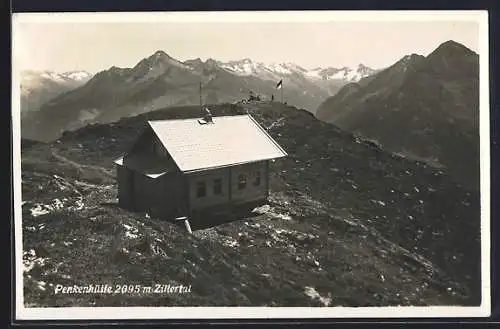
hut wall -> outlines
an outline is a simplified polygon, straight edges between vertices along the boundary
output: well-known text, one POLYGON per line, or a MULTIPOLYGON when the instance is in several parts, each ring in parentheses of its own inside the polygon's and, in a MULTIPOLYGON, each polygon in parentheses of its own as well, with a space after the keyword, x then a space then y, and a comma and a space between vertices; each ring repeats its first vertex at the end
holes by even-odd
POLYGON ((238 204, 265 199, 268 194, 268 168, 267 161, 258 162, 236 166, 192 173, 188 175, 189 203, 191 210, 197 210, 214 206, 221 205, 238 204), (220 194, 215 193, 216 180, 220 180, 222 190, 220 194), (203 196, 199 196, 200 183, 205 185, 205 192, 203 196))
POLYGON ((133 181, 133 171, 125 167, 120 165, 116 165, 116 169, 118 186, 118 198, 120 207, 125 209, 134 210, 134 195, 133 188, 134 190, 133 181))
POLYGON ((229 181, 230 183, 229 168, 221 168, 213 170, 203 171, 189 174, 187 177, 188 194, 190 209, 195 210, 223 204, 228 204, 230 201, 230 188, 229 181), (202 186, 204 186, 205 193, 202 195, 199 194, 203 188, 202 186))
POLYGON ((185 178, 180 172, 172 172, 161 176, 158 180, 161 185, 161 191, 158 195, 157 201, 161 209, 161 216, 167 219, 171 219, 180 216, 188 215, 187 193, 186 189, 185 178))
POLYGON ((148 184, 148 177, 141 173, 136 171, 133 172, 134 178, 133 182, 134 186, 134 195, 135 211, 149 211, 149 192, 150 184, 148 184))
POLYGON ((164 213, 164 186, 161 177, 153 178, 144 175, 143 181, 143 185, 142 198, 144 206, 145 211, 151 215, 155 217, 163 217, 164 213))
POLYGON ((232 203, 241 203, 259 200, 267 197, 268 175, 268 167, 266 161, 262 161, 260 162, 250 163, 232 167, 231 170, 231 179, 232 203))

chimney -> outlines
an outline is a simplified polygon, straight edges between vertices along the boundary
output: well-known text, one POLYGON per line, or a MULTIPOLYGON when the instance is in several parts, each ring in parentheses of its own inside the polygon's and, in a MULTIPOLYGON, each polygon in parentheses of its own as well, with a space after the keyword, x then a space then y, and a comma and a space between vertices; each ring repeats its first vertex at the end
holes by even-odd
POLYGON ((208 123, 213 123, 212 116, 211 112, 210 111, 206 106, 204 109, 205 112, 204 121, 208 123))
POLYGON ((207 107, 203 107, 203 109, 205 113, 203 117, 204 118, 199 119, 198 122, 200 124, 213 124, 212 115, 210 111, 207 107))

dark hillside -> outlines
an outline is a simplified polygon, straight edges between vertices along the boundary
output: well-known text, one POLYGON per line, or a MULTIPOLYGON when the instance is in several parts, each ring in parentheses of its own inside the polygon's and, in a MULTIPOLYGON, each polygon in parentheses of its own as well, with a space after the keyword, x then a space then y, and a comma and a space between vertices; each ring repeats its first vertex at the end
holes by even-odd
POLYGON ((31 305, 124 306, 170 305, 331 306, 444 305, 480 305, 480 236, 479 197, 458 185, 443 172, 420 162, 404 159, 319 120, 306 111, 276 103, 263 102, 241 106, 221 105, 211 107, 214 116, 251 113, 290 155, 272 164, 270 204, 254 211, 254 215, 187 235, 183 228, 140 214, 126 212, 116 207, 116 189, 112 160, 120 155, 138 135, 147 120, 201 116, 198 107, 179 107, 156 111, 104 125, 93 125, 65 134, 57 141, 23 150, 23 221, 26 264, 33 267, 25 272, 26 302, 31 305), (113 283, 150 284, 154 282, 183 282, 193 284, 193 293, 184 295, 78 295, 62 298, 52 295, 50 283, 79 284, 94 281, 96 277, 113 283))

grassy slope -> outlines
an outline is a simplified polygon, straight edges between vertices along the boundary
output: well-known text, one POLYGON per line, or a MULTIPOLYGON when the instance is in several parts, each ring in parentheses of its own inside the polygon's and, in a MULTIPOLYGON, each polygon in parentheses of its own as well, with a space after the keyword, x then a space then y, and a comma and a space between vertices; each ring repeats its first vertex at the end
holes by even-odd
MULTIPOLYGON (((23 149, 23 216, 25 261, 34 268, 25 272, 26 303, 30 305, 102 306, 195 305, 359 306, 376 305, 470 305, 479 303, 479 198, 454 185, 445 174, 417 163, 394 157, 376 148, 370 147, 330 125, 320 122, 304 111, 276 104, 264 103, 258 106, 249 105, 236 111, 240 113, 248 111, 266 127, 276 124, 268 132, 289 152, 289 157, 272 165, 270 208, 266 212, 187 235, 182 227, 124 211, 116 207, 116 188, 111 160, 120 154, 139 133, 144 119, 128 118, 110 126, 91 126, 65 136, 51 145, 34 144, 23 149), (53 284, 147 284, 180 282, 192 285, 192 293, 184 295, 169 294, 117 295, 53 295, 53 284), (49 213, 34 218, 30 212, 38 203, 53 206, 49 213), (311 286, 323 299, 312 297, 311 286)), ((152 112, 140 118, 154 119, 198 116, 198 108, 191 107, 152 112)), ((228 106, 214 108, 215 115, 236 113, 228 106)))

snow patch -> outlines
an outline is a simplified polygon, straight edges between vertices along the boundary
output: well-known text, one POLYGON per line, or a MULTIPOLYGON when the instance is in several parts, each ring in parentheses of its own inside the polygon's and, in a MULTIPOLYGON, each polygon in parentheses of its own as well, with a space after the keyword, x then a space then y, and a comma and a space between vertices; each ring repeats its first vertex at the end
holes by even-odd
POLYGON ((372 202, 378 204, 382 206, 386 206, 386 203, 380 200, 371 200, 372 202))
MULTIPOLYGON (((263 206, 252 209, 254 210, 251 211, 260 214, 266 214, 271 217, 284 220, 292 220, 292 218, 289 214, 285 213, 286 214, 275 212, 273 208, 268 205, 263 206)), ((252 226, 255 227, 259 227, 257 226, 252 226)), ((254 224, 257 225, 259 224, 254 224)))
POLYGON ((329 306, 330 305, 332 301, 331 298, 322 296, 316 291, 314 287, 306 286, 304 290, 304 293, 312 299, 314 300, 317 299, 325 306, 329 306))
POLYGON ((239 245, 238 241, 231 237, 225 237, 227 238, 223 239, 222 244, 225 246, 233 248, 239 246, 239 245))
POLYGON ((83 209, 84 205, 83 201, 81 200, 83 199, 79 199, 75 202, 75 206, 72 208, 75 210, 79 210, 83 209))
POLYGON ((292 217, 290 215, 286 214, 277 213, 273 213, 273 217, 284 220, 292 220, 292 217))
POLYGON ((124 224, 123 225, 124 229, 125 227, 125 236, 128 238, 132 239, 136 239, 139 237, 138 234, 138 230, 134 227, 130 225, 124 224))
POLYGON ((36 205, 36 206, 30 209, 31 213, 31 216, 36 217, 47 214, 50 212, 45 205, 39 204, 36 205))
POLYGON ((32 270, 35 266, 37 266, 41 267, 45 265, 46 261, 48 258, 37 257, 36 254, 35 250, 31 249, 30 250, 23 252, 23 265, 24 269, 23 270, 24 272, 28 272, 32 270))
POLYGON ((278 234, 292 234, 297 233, 297 231, 293 231, 284 229, 277 229, 274 231, 278 234))
POLYGON ((64 207, 64 205, 62 201, 56 198, 56 199, 53 200, 52 208, 55 210, 56 210, 60 209, 64 207))
POLYGON ((50 204, 44 204, 38 203, 34 205, 35 206, 30 209, 31 214, 33 217, 37 217, 43 215, 45 215, 53 211, 59 210, 65 207, 64 202, 57 198, 54 198, 50 204))

